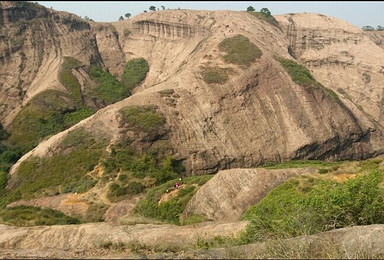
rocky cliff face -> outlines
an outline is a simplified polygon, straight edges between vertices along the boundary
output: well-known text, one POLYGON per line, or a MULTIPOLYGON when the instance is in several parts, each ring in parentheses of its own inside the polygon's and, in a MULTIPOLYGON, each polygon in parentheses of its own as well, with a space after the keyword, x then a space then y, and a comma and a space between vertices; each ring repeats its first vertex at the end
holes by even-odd
POLYGON ((364 118, 367 114, 373 119, 383 125, 383 88, 380 83, 384 80, 383 62, 384 54, 380 47, 382 36, 379 32, 365 32, 341 20, 318 14, 296 14, 292 15, 277 16, 276 18, 287 37, 289 43, 289 47, 292 51, 292 55, 309 68, 317 80, 336 92, 347 106, 360 118, 364 118))
POLYGON ((95 39, 90 30, 90 25, 75 15, 64 12, 57 12, 29 2, 1 2, 0 13, 0 76, 1 80, 0 91, 0 120, 5 126, 9 126, 15 116, 22 106, 26 104, 30 98, 43 91, 49 89, 65 90, 58 80, 58 74, 64 56, 75 57, 85 64, 100 62, 95 39))

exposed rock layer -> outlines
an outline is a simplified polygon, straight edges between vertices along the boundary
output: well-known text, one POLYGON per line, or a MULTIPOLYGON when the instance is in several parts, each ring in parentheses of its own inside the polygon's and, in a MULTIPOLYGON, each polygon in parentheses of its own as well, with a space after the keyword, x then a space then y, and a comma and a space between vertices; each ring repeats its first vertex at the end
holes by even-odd
POLYGON ((269 170, 260 168, 258 169, 233 169, 220 171, 202 187, 201 187, 188 203, 183 213, 187 215, 192 214, 201 215, 208 219, 216 221, 237 221, 249 207, 255 204, 259 201, 272 189, 292 177, 301 174, 313 172, 316 169, 291 169, 269 170))

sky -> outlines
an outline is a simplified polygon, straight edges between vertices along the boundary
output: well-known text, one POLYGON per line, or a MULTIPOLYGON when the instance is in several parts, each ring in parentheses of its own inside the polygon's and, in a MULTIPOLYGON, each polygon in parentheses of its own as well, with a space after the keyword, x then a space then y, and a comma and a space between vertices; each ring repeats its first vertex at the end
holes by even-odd
POLYGON ((132 17, 146 10, 148 11, 149 7, 153 5, 161 10, 161 6, 171 9, 214 10, 222 10, 245 11, 248 6, 253 6, 257 11, 265 7, 269 9, 273 15, 292 13, 303 13, 303 12, 324 14, 325 15, 342 19, 360 28, 367 25, 372 26, 375 28, 379 25, 384 26, 384 1, 287 1, 187 1, 177 1, 172 2, 168 1, 121 1, 117 2, 111 1, 38 1, 38 3, 46 7, 61 11, 66 11, 83 17, 87 16, 97 22, 111 22, 116 21, 127 13, 131 13, 132 17))

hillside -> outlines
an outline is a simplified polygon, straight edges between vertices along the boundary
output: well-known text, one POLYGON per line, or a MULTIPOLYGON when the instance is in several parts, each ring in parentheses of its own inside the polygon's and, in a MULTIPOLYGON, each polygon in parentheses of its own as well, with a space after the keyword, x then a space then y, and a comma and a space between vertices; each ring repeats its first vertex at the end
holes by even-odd
MULTIPOLYGON (((246 13, 225 11, 211 12, 183 10, 166 11, 141 14, 131 19, 114 23, 110 26, 94 25, 97 43, 101 58, 111 73, 121 75, 124 62, 133 58, 142 57, 148 61, 150 69, 143 83, 134 90, 135 95, 100 111, 88 121, 86 128, 107 133, 109 141, 118 138, 119 126, 113 115, 119 110, 128 106, 154 105, 165 116, 174 158, 183 161, 188 173, 197 174, 213 173, 220 169, 258 165, 270 161, 283 161, 293 159, 364 159, 381 153, 382 126, 380 122, 380 109, 381 91, 378 85, 383 76, 379 71, 379 59, 383 52, 358 29, 348 24, 340 24, 345 33, 334 36, 342 45, 329 39, 329 48, 323 48, 325 54, 335 58, 339 63, 340 58, 329 52, 330 48, 340 56, 345 55, 346 43, 356 47, 354 37, 359 37, 364 50, 372 53, 355 58, 347 72, 334 74, 333 78, 322 76, 323 71, 328 71, 329 64, 320 64, 314 69, 310 67, 316 80, 307 82, 295 82, 276 58, 293 60, 287 51, 291 41, 284 31, 284 24, 279 28, 246 13), (247 38, 263 54, 248 64, 226 62, 221 58, 225 53, 218 45, 226 39, 241 40, 233 37, 238 35, 247 38), (106 31, 116 28, 114 35, 118 35, 118 44, 115 48, 105 45, 106 38, 114 38, 106 31), (204 82, 204 75, 214 78, 212 83, 204 82), (363 74, 370 78, 370 83, 363 83, 363 74), (368 58, 367 65, 362 66, 360 59, 368 58), (352 74, 361 75, 356 78, 343 76, 352 74), (226 82, 216 83, 221 77, 226 82), (229 71, 232 76, 226 80, 229 71), (366 85, 374 91, 367 91, 366 85), (109 64, 112 59, 115 65, 109 64), (125 60, 117 59, 123 56, 125 60), (369 57, 374 57, 375 63, 369 57), (240 127, 242 134, 238 134, 240 127)), ((296 50, 297 62, 309 63, 307 58, 296 50)), ((35 154, 43 155, 47 145, 41 145, 36 149, 35 154)), ((330 23, 329 28, 321 29, 332 31, 336 26, 330 23)), ((356 56, 357 46, 355 51, 351 50, 351 55, 356 56)), ((302 28, 306 33, 313 33, 308 29, 302 28)), ((244 53, 251 56, 255 54, 244 53)))
MULTIPOLYGON (((10 234, 13 227, 3 226, 4 234, 0 239, 3 249, 34 248, 33 242, 45 230, 52 236, 56 234, 89 232, 89 240, 95 234, 102 236, 101 226, 143 224, 148 231, 154 223, 184 225, 179 229, 183 238, 193 224, 204 221, 213 230, 207 239, 233 235, 245 229, 244 215, 250 207, 263 204, 270 191, 282 189, 298 178, 298 193, 309 178, 314 184, 309 189, 329 185, 328 180, 345 176, 346 181, 373 171, 382 173, 382 157, 376 157, 384 153, 384 88, 380 85, 384 78, 382 35, 378 32, 365 32, 339 19, 311 13, 281 15, 267 18, 258 12, 222 11, 168 10, 143 13, 123 21, 103 23, 84 20, 73 14, 57 11, 29 2, 11 2, 1 1, 0 10, 0 222, 9 225, 44 225, 34 228, 24 247, 19 237, 31 232, 29 228, 18 228, 14 236, 10 234), (304 165, 299 169, 284 169, 274 170, 256 167, 307 159, 315 164, 304 165), (359 163, 351 163, 338 171, 339 161, 373 159, 359 163), (224 233, 220 234, 219 221, 232 221, 224 233), (66 225, 62 227, 43 228, 53 223, 66 225), (180 190, 172 187, 175 181, 181 182, 180 190)), ((382 223, 375 218, 373 222, 359 223, 363 225, 382 223)), ((199 242, 200 236, 193 238, 191 244, 199 242)), ((147 245, 154 242, 148 237, 147 245)))

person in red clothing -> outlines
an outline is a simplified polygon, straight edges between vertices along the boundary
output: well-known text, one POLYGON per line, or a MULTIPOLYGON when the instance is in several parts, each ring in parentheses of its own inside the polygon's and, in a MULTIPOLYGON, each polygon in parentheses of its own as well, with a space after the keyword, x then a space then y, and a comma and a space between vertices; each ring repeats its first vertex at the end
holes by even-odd
POLYGON ((177 190, 179 188, 179 184, 176 182, 174 185, 174 186, 177 190))

